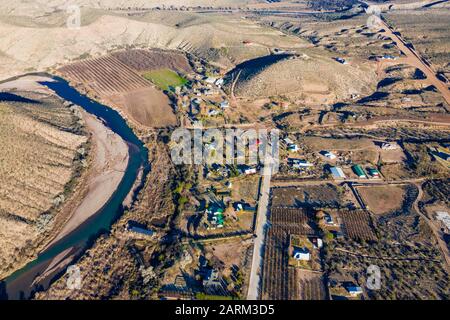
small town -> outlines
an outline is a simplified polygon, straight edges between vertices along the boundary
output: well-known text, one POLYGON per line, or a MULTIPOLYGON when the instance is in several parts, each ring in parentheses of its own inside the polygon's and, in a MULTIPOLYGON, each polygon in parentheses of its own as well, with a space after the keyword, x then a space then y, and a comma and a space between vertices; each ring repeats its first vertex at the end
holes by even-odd
MULTIPOLYGON (((391 301, 450 300, 450 1, 419 0, 188 0, 136 1, 102 0, 4 1, 0 2, 0 282, 0 300, 110 300, 145 301, 146 313, 161 312, 168 317, 265 316, 303 315, 305 310, 347 315, 354 305, 371 306, 369 301, 391 301), (281 300, 295 300, 295 304, 281 304, 281 300), (336 301, 352 301, 350 306, 336 301)), ((372 306, 384 313, 384 304, 372 306)))

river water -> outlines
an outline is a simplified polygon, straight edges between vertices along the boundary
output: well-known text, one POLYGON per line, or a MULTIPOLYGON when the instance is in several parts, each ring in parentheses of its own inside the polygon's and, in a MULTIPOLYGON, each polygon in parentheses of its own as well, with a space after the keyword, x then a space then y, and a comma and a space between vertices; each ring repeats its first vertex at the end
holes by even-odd
POLYGON ((72 232, 39 254, 36 259, 17 271, 0 283, 0 299, 25 299, 30 298, 35 290, 41 288, 47 288, 51 282, 63 274, 65 269, 55 272, 34 284, 34 279, 44 271, 55 257, 67 250, 74 258, 78 257, 102 234, 109 232, 112 225, 123 213, 122 203, 132 189, 140 171, 143 167, 145 173, 149 169, 148 156, 148 151, 118 112, 81 94, 69 85, 63 78, 53 77, 54 82, 41 82, 62 98, 79 106, 91 114, 103 120, 105 125, 122 138, 128 144, 129 152, 129 162, 123 177, 117 189, 102 209, 72 232))

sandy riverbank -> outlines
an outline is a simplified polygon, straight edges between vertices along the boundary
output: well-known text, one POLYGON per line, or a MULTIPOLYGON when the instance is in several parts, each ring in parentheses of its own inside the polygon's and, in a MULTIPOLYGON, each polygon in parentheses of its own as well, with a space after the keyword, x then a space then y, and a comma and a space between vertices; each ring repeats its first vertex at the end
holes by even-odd
MULTIPOLYGON (((48 232, 37 234, 33 240, 36 244, 27 254, 27 258, 19 259, 15 269, 16 270, 25 265, 31 258, 71 232, 95 214, 106 204, 118 187, 123 177, 129 161, 129 153, 128 146, 122 138, 105 126, 101 120, 79 108, 86 130, 90 136, 90 148, 88 156, 88 167, 84 170, 73 191, 56 214, 54 224, 48 232)), ((39 93, 44 95, 55 95, 52 91, 38 82, 53 81, 50 77, 32 75, 0 83, 0 91, 27 92, 39 93)), ((58 265, 62 263, 61 259, 57 257, 52 261, 58 265)), ((13 270, 9 270, 4 274, 0 274, 0 279, 10 274, 13 270)))
POLYGON ((58 234, 47 246, 48 247, 74 230, 103 207, 103 206, 113 194, 122 179, 129 160, 128 147, 126 143, 117 135, 104 125, 100 120, 84 111, 82 111, 83 119, 87 128, 91 135, 92 143, 91 153, 93 158, 89 171, 87 179, 84 183, 88 190, 85 196, 76 208, 70 215, 70 217, 58 234))

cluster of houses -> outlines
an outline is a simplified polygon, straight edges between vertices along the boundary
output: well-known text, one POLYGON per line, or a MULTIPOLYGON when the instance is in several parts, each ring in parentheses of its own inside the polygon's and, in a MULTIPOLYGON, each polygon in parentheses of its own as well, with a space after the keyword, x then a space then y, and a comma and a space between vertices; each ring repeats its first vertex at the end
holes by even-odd
POLYGON ((223 94, 221 89, 224 83, 224 79, 219 76, 217 72, 213 72, 214 76, 207 75, 205 67, 198 65, 196 71, 199 73, 189 78, 189 83, 184 86, 175 88, 174 92, 177 96, 178 101, 177 105, 188 112, 188 114, 193 121, 197 121, 199 116, 208 116, 212 117, 220 114, 229 107, 229 102, 223 96, 218 99, 215 99, 223 94), (211 102, 207 97, 215 97, 211 102))
MULTIPOLYGON (((367 168, 367 172, 358 164, 356 164, 352 166, 352 170, 358 178, 364 179, 371 178, 380 178, 380 172, 375 168, 367 168)), ((333 179, 337 180, 342 179, 346 179, 346 176, 341 167, 335 166, 330 166, 329 170, 333 178, 333 179)))
MULTIPOLYGON (((311 249, 306 246, 295 246, 295 244, 292 248, 292 256, 295 260, 300 261, 310 261, 311 259, 311 249)), ((321 238, 317 237, 312 237, 308 238, 311 243, 314 249, 320 250, 323 246, 323 241, 321 238)))
POLYGON ((210 224, 209 229, 223 228, 224 226, 225 217, 224 216, 224 209, 216 206, 209 207, 211 208, 206 209, 207 218, 209 223, 210 224))

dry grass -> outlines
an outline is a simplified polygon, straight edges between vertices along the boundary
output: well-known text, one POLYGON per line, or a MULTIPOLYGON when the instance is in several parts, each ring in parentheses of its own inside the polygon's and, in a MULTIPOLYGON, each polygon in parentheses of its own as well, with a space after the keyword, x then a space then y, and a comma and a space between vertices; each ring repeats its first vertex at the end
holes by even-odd
POLYGON ((429 60, 448 76, 450 75, 450 44, 449 27, 448 22, 450 18, 450 10, 436 9, 419 10, 411 11, 398 11, 387 14, 388 20, 400 31, 407 41, 411 41, 421 54, 429 60))
POLYGON ((371 186, 369 187, 358 187, 358 190, 364 201, 370 210, 376 214, 383 214, 395 211, 402 207, 403 199, 405 194, 405 190, 403 186, 371 186))
POLYGON ((52 210, 58 206, 54 199, 64 194, 66 198, 70 188, 69 183, 73 178, 75 171, 74 160, 77 156, 77 151, 83 143, 87 141, 87 137, 83 135, 72 133, 77 125, 75 115, 67 108, 61 106, 59 101, 48 98, 39 104, 35 103, 16 103, 4 102, 0 103, 0 141, 3 149, 0 155, 0 274, 14 268, 15 263, 34 253, 28 248, 35 245, 37 240, 51 227, 52 210))

